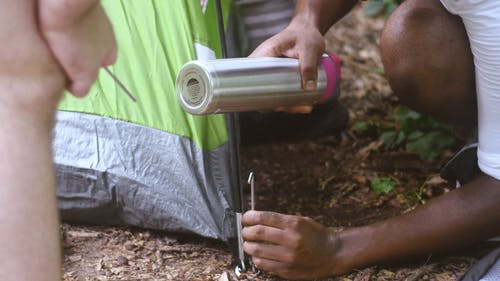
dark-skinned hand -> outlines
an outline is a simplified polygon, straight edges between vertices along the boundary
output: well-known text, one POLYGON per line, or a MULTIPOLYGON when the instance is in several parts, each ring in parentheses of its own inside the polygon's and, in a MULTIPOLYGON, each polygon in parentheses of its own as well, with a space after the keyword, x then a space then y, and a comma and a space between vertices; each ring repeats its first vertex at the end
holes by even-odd
MULTIPOLYGON (((295 17, 287 28, 278 34, 268 39, 256 48, 250 57, 287 57, 299 59, 299 65, 301 76, 303 89, 307 91, 315 91, 317 84, 317 67, 320 59, 325 50, 325 45, 324 38, 318 29, 299 17, 295 17)), ((291 113, 308 113, 312 111, 313 105, 302 105, 304 106, 284 107, 274 109, 277 111, 285 111, 291 113)))
POLYGON ((322 225, 309 218, 262 211, 247 211, 243 217, 243 228, 242 233, 244 241, 243 248, 246 253, 251 256, 253 262, 257 268, 277 275, 287 279, 299 279, 324 277, 332 274, 335 255, 339 245, 333 230, 322 225))

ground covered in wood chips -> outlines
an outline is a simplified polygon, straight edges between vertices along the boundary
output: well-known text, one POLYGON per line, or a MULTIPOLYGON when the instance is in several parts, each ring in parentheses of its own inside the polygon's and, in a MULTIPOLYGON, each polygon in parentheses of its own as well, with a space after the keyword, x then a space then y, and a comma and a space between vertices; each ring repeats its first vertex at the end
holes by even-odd
MULTIPOLYGON (((325 137, 317 140, 294 143, 274 143, 242 148, 243 175, 252 169, 256 175, 256 209, 308 216, 325 225, 343 227, 362 225, 409 211, 432 197, 448 192, 450 187, 437 174, 442 163, 453 154, 451 150, 435 161, 422 161, 417 155, 403 151, 389 151, 383 150, 376 134, 355 134, 351 128, 356 122, 375 118, 389 122, 393 121, 392 110, 398 103, 379 71, 381 67, 378 42, 384 19, 370 19, 364 16, 359 8, 329 32, 328 43, 329 51, 340 55, 343 65, 342 101, 349 110, 351 119, 348 128, 338 135, 325 137), (396 189, 388 195, 377 196, 370 188, 370 179, 383 176, 393 178, 397 183, 396 189)), ((171 234, 126 227, 85 226, 63 224, 63 280, 236 280, 231 253, 223 243, 190 235, 171 234)), ((372 267, 353 272, 344 276, 323 280, 353 280, 357 281, 380 280, 433 280, 446 281, 457 280, 477 258, 484 254, 489 246, 482 246, 443 257, 432 257, 418 262, 397 267, 372 267)), ((266 273, 241 275, 240 280, 283 280, 266 273)))

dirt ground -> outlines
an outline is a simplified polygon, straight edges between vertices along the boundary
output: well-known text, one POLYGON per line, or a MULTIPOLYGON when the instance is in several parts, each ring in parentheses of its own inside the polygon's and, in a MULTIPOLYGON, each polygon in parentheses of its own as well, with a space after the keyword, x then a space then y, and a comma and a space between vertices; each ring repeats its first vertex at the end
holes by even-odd
MULTIPOLYGON (((350 128, 355 122, 376 117, 392 122, 392 110, 398 103, 383 78, 377 70, 381 68, 378 45, 379 35, 383 25, 384 19, 367 19, 358 8, 329 33, 328 40, 329 51, 340 55, 343 65, 342 101, 349 110, 351 119, 348 128, 341 133, 316 140, 293 143, 274 143, 242 148, 243 175, 252 169, 256 175, 256 204, 258 209, 308 216, 326 225, 343 227, 356 226, 377 221, 409 211, 433 197, 448 192, 450 187, 437 174, 442 163, 453 154, 453 150, 448 151, 438 160, 424 162, 416 155, 402 151, 383 151, 376 135, 365 134, 361 136, 354 133, 350 128), (370 188, 370 179, 379 176, 389 176, 397 182, 396 190, 388 195, 376 196, 370 188)), ((63 280, 236 280, 231 254, 223 243, 190 235, 171 234, 126 227, 84 226, 64 223, 61 228, 63 239, 63 280)), ((457 280, 477 258, 484 254, 488 247, 483 246, 442 257, 434 257, 397 267, 386 267, 378 266, 358 270, 344 276, 322 280, 354 281, 384 280, 433 280, 446 281, 457 280)), ((239 280, 283 280, 266 273, 244 275, 239 280)))

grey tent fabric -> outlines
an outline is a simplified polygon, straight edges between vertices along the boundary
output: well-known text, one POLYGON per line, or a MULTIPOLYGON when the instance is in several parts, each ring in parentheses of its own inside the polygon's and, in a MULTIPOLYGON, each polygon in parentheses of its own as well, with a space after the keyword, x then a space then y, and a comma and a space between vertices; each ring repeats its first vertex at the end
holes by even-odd
POLYGON ((462 281, 500 281, 500 248, 496 249, 489 254, 480 260, 474 265, 470 268, 468 272, 459 280, 462 281))
POLYGON ((480 279, 480 281, 496 281, 500 280, 500 259, 497 259, 495 264, 490 268, 487 274, 480 279))
POLYGON ((133 225, 153 229, 195 233, 201 235, 226 241, 234 235, 234 217, 228 173, 228 143, 207 152, 201 150, 190 140, 170 133, 110 118, 88 114, 60 111, 57 116, 57 121, 54 140, 55 162, 57 166, 58 197, 62 218, 77 222, 133 225))

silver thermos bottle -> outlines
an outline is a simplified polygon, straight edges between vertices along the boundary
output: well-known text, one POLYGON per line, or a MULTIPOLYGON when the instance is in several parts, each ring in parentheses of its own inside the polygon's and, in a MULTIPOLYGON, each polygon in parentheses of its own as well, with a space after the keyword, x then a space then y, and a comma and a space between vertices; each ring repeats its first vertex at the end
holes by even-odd
POLYGON ((272 109, 283 106, 308 105, 336 98, 339 94, 339 83, 341 75, 339 59, 334 55, 324 55, 318 67, 317 90, 310 92, 303 91, 299 69, 298 60, 290 58, 243 58, 221 59, 205 61, 192 61, 185 64, 181 69, 177 77, 176 84, 177 97, 184 110, 191 114, 200 115, 233 112, 250 111, 272 109))

